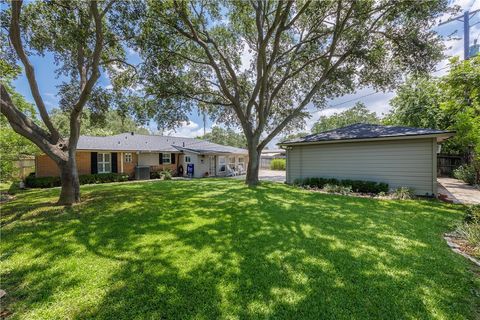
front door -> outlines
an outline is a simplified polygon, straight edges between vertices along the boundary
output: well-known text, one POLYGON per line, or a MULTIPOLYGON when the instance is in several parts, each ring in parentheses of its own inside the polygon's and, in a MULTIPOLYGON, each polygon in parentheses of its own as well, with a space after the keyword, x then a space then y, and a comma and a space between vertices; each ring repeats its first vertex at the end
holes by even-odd
POLYGON ((216 174, 216 156, 209 156, 209 176, 215 176, 216 174))

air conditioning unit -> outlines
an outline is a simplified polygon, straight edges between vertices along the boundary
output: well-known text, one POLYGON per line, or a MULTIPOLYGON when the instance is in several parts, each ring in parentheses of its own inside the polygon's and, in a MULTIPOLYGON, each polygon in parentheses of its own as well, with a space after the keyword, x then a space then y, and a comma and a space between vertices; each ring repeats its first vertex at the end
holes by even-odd
POLYGON ((136 166, 135 169, 135 179, 138 180, 145 180, 150 179, 150 167, 148 166, 136 166))

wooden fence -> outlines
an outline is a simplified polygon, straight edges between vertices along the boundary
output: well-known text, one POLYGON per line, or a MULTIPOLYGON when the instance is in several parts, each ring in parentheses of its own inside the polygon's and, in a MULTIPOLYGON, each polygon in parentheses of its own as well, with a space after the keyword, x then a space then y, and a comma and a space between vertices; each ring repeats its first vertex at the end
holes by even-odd
POLYGON ((456 156, 446 155, 439 154, 437 157, 437 176, 452 176, 453 174, 453 170, 465 163, 464 158, 460 156, 456 156))

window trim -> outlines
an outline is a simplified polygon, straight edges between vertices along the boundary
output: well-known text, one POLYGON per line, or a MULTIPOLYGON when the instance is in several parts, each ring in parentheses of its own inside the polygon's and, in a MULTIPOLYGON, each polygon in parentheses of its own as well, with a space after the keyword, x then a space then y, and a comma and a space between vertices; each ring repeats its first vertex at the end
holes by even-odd
POLYGON ((127 163, 132 163, 133 161, 133 154, 131 152, 128 152, 124 153, 124 162, 127 163), (127 157, 128 155, 128 159, 127 157))
POLYGON ((111 152, 98 152, 97 155, 97 172, 100 173, 111 173, 112 171, 112 157, 111 152), (108 171, 105 170, 105 165, 108 164, 110 165, 110 170, 108 171), (109 154, 109 161, 105 161, 105 155, 109 154), (102 161, 99 160, 101 159, 102 161))
POLYGON ((184 158, 184 162, 187 163, 192 163, 191 158, 191 156, 187 155, 185 155, 184 158), (187 159, 188 157, 188 161, 187 159))
POLYGON ((226 157, 224 156, 220 156, 218 157, 219 165, 219 172, 226 172, 226 165, 227 167, 226 157), (223 162, 221 161, 223 158, 223 162))
POLYGON ((165 165, 170 165, 171 163, 171 153, 162 153, 162 164, 165 165), (167 159, 166 155, 168 155, 168 159, 167 159), (166 161, 167 160, 169 161, 166 161))

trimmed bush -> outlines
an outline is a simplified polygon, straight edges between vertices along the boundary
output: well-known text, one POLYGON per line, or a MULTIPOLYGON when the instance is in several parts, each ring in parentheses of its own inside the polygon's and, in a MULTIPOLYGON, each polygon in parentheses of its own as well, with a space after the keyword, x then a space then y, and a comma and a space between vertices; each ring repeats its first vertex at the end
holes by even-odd
POLYGON ((461 180, 469 184, 473 185, 477 182, 476 179, 476 173, 475 169, 473 165, 462 165, 453 171, 453 176, 457 179, 461 180))
POLYGON ((47 188, 56 187, 61 185, 61 182, 60 177, 38 177, 38 178, 33 175, 30 175, 25 178, 25 183, 27 187, 34 188, 47 188))
POLYGON ((161 178, 164 180, 172 180, 172 174, 170 170, 164 170, 160 172, 161 178))
POLYGON ((314 188, 324 188, 326 184, 332 185, 336 185, 346 187, 351 187, 352 192, 365 193, 370 193, 377 194, 381 192, 387 193, 389 189, 388 183, 376 182, 372 181, 354 180, 347 179, 343 180, 340 180, 333 178, 309 177, 311 178, 297 179, 294 182, 295 185, 306 186, 314 188))
POLYGON ((323 188, 324 191, 331 193, 338 193, 344 195, 346 195, 352 192, 352 190, 351 186, 346 186, 331 184, 326 184, 323 188))
POLYGON ((273 159, 271 162, 270 166, 271 170, 286 170, 286 159, 273 159))
MULTIPOLYGON (((99 173, 101 174, 79 175, 79 182, 81 185, 86 184, 94 184, 112 182, 121 182, 126 181, 130 178, 127 174, 113 173, 99 173)), ((25 183, 27 187, 34 188, 46 188, 57 187, 61 185, 60 177, 35 177, 34 175, 30 175, 25 179, 25 183)))

